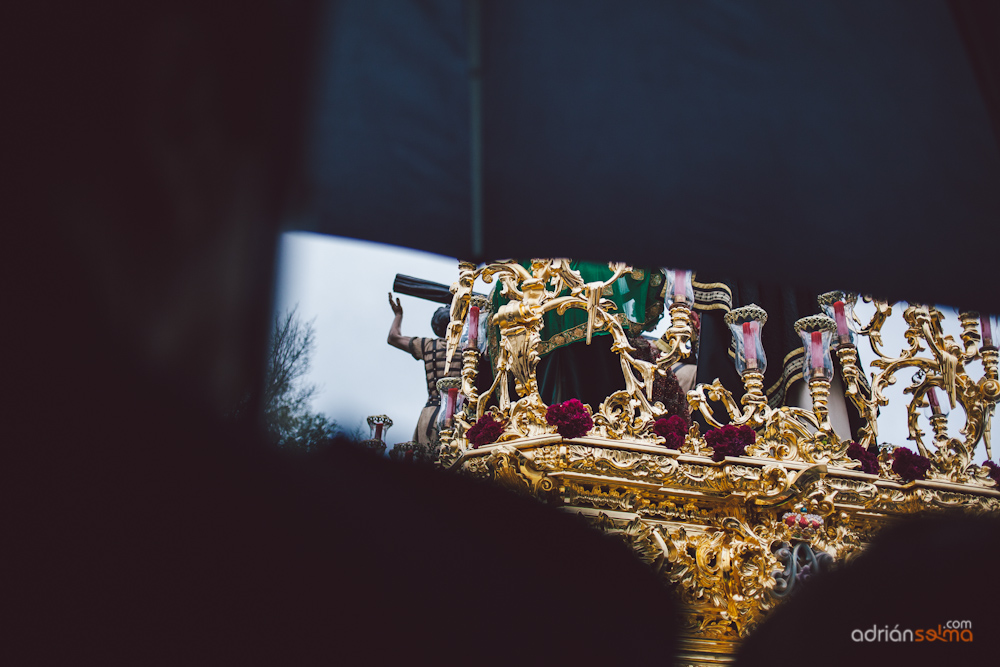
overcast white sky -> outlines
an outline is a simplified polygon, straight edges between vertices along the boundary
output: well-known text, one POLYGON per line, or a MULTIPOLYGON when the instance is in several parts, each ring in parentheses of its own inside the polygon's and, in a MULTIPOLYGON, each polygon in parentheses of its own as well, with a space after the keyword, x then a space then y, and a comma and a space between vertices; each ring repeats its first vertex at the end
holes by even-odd
MULTIPOLYGON (((457 276, 457 259, 392 246, 315 234, 295 232, 283 234, 280 251, 276 307, 279 312, 297 305, 302 320, 313 320, 317 343, 307 381, 320 386, 312 408, 334 418, 348 432, 363 424, 365 434, 369 431, 365 420, 369 415, 388 414, 394 422, 386 440, 390 445, 411 440, 419 412, 426 400, 426 388, 422 365, 406 353, 388 345, 386 339, 392 316, 387 297, 397 272, 450 285, 457 276)), ((890 405, 882 410, 879 419, 880 441, 915 448, 906 438, 906 402, 901 390, 910 383, 911 373, 903 372, 889 391, 890 405)), ((432 336, 430 317, 439 304, 402 295, 404 314, 402 332, 408 336, 432 336)), ((897 354, 904 342, 903 305, 897 307, 883 329, 884 350, 897 354)), ((958 338, 960 328, 954 310, 946 309, 945 332, 958 338)), ((952 435, 956 437, 965 417, 960 407, 953 411, 949 424, 952 435)), ((874 356, 865 339, 859 346, 862 361, 868 365, 874 356)), ((859 304, 858 311, 865 324, 874 310, 869 304, 859 304)), ((981 376, 983 367, 977 362, 969 369, 975 379, 981 376)), ((985 460, 985 447, 980 442, 974 462, 985 460)), ((670 325, 666 316, 654 334, 658 335, 670 325)), ((930 425, 921 417, 921 428, 930 435, 930 425)), ((482 285, 476 291, 487 291, 482 285)))

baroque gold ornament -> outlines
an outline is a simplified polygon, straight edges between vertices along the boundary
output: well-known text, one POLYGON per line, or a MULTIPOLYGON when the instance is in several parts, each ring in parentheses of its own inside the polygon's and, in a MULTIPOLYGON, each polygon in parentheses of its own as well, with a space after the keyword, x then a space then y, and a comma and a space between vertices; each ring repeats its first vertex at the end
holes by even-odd
POLYGON ((981 439, 990 451, 990 421, 1000 394, 997 349, 980 343, 976 313, 963 312, 961 341, 943 335, 940 310, 912 303, 905 309, 906 347, 897 357, 885 353, 880 331, 893 308, 876 300, 872 320, 863 327, 852 311, 856 296, 842 291, 819 296, 819 305, 830 314, 799 319, 795 329, 803 336, 812 409, 769 405, 764 392, 764 358, 759 335, 768 315, 756 305, 730 311, 726 320, 733 332, 743 392, 739 399, 718 380, 697 386, 687 394, 688 403, 713 429, 729 424, 752 427, 757 438, 744 455, 714 462, 696 422, 678 449, 667 449, 651 427, 666 411, 651 398, 654 378, 690 354, 694 336, 689 301, 679 289, 667 305, 672 324, 657 345, 665 353, 653 362, 637 359, 612 301, 604 297, 615 280, 634 271, 624 264, 610 264, 611 280, 586 283, 567 259, 534 259, 528 267, 509 260, 478 267, 460 263, 448 331, 449 359, 455 354, 471 303, 474 280, 495 281, 508 302, 489 315, 498 340, 494 380, 479 396, 476 391, 480 351, 468 347, 462 351, 462 378, 453 380, 467 400, 441 435, 436 457, 439 467, 487 480, 582 516, 596 528, 627 544, 639 558, 676 587, 686 605, 682 657, 685 664, 720 664, 774 607, 795 591, 796 574, 806 567, 818 572, 856 557, 877 532, 898 517, 941 508, 1000 515, 1000 491, 984 469, 972 463, 972 454, 981 439), (536 375, 545 312, 584 309, 588 344, 597 331, 609 333, 626 386, 592 407, 594 426, 581 438, 562 438, 548 422, 536 375), (904 482, 892 472, 890 452, 880 453, 877 474, 864 473, 830 425, 827 407, 835 367, 834 352, 847 397, 861 413, 860 445, 876 443, 878 407, 886 405, 885 389, 903 369, 919 371, 909 388, 908 428, 920 454, 932 460, 927 479, 904 482), (932 412, 930 437, 919 430, 916 414, 934 402, 964 409, 963 439, 949 436, 945 409, 932 412), (506 427, 495 443, 472 447, 465 434, 486 413, 506 427), (870 383, 859 363, 857 347, 867 337, 876 358, 870 383), (984 374, 975 381, 966 370, 971 361, 982 361, 984 374), (721 403, 726 415, 714 415, 711 404, 721 403))

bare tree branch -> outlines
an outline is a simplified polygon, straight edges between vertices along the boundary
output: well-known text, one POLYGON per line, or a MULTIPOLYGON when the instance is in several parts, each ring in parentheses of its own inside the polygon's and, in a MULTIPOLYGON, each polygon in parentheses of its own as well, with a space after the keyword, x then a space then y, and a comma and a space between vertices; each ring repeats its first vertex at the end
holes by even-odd
MULTIPOLYGON (((309 372, 311 354, 315 346, 315 333, 313 321, 303 322, 298 318, 297 306, 282 314, 275 314, 269 341, 265 385, 261 391, 264 425, 270 438, 278 445, 311 449, 332 436, 336 430, 336 423, 321 413, 311 413, 310 404, 318 389, 315 385, 302 382, 309 372)), ((237 419, 241 418, 246 409, 241 403, 230 415, 237 419)))

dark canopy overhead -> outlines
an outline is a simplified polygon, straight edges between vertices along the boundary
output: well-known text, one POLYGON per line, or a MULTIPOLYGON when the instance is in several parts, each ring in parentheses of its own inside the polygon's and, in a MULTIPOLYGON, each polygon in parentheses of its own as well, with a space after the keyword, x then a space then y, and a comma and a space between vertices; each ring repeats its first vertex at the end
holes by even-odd
POLYGON ((733 0, 709 2, 511 0, 471 3, 456 0, 380 3, 348 0, 331 4, 325 17, 307 150, 309 204, 297 228, 381 241, 467 258, 558 256, 676 265, 760 280, 859 289, 889 296, 1000 309, 1000 298, 988 286, 995 280, 993 227, 1000 218, 1000 153, 989 115, 996 100, 996 5, 895 0, 749 3, 733 0), (481 246, 472 232, 482 220, 481 246))

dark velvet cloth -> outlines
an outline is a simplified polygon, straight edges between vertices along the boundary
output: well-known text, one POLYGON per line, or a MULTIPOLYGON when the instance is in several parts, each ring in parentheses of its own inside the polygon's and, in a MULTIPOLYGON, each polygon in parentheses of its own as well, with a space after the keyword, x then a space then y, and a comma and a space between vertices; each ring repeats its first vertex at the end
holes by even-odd
POLYGON ((549 405, 575 398, 590 405, 594 413, 611 392, 625 389, 619 355, 611 351, 612 336, 595 336, 589 346, 583 340, 553 350, 540 361, 536 370, 542 400, 549 405))

